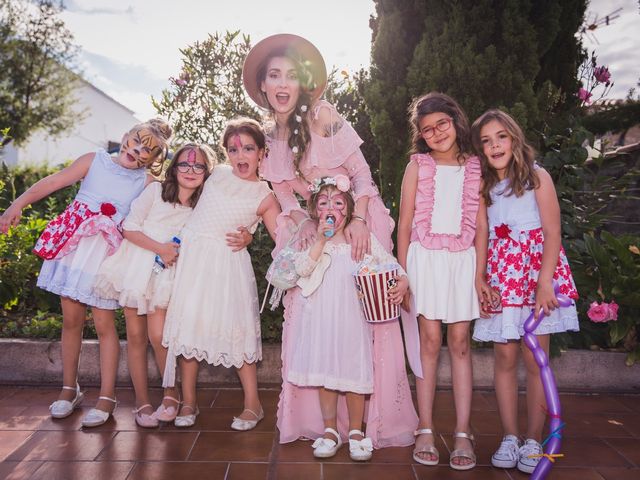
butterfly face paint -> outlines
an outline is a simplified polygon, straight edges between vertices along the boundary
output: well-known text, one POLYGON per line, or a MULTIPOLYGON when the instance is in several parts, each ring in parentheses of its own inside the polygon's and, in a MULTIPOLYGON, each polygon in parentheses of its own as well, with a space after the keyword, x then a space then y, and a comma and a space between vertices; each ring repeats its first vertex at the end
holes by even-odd
POLYGON ((146 167, 157 161, 163 155, 163 148, 155 135, 148 129, 144 127, 137 129, 135 128, 127 134, 126 138, 121 147, 121 154, 125 155, 127 161, 130 162, 126 166, 130 168, 137 168, 146 167))
POLYGON ((316 205, 318 218, 326 218, 330 215, 334 217, 336 230, 342 226, 347 215, 347 203, 343 192, 341 192, 336 189, 332 189, 325 193, 319 193, 316 205))

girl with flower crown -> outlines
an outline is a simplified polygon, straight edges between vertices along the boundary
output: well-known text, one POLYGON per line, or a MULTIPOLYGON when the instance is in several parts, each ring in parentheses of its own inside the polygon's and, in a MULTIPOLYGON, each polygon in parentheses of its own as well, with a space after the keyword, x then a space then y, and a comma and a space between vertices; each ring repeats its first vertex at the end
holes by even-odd
MULTIPOLYGON (((341 174, 349 178, 353 193, 354 209, 350 222, 344 229, 345 240, 351 247, 351 257, 358 262, 371 250, 371 233, 388 253, 392 250, 391 236, 394 224, 373 181, 369 167, 359 148, 362 142, 352 126, 340 116, 332 105, 320 98, 327 81, 325 64, 319 51, 306 39, 290 34, 280 34, 266 38, 254 46, 246 58, 243 70, 243 81, 248 94, 259 106, 268 111, 271 122, 267 127, 268 155, 262 163, 261 173, 271 184, 283 210, 278 219, 276 250, 282 248, 295 232, 300 248, 304 250, 313 244, 317 231, 298 201, 296 194, 308 201, 311 195, 307 187, 316 179, 341 174)), ((398 320, 377 326, 374 332, 374 394, 370 400, 366 414, 367 432, 376 447, 411 445, 417 420, 407 379, 401 334, 398 320)), ((284 297, 285 315, 282 340, 283 384, 278 410, 278 425, 281 443, 291 442, 301 437, 316 438, 323 430, 323 420, 307 407, 316 400, 313 389, 301 389, 287 380, 293 345, 299 337, 303 305, 299 289, 293 288, 284 297)))
MULTIPOLYGON (((357 462, 371 459, 373 446, 371 438, 365 438, 362 429, 366 394, 374 393, 372 331, 379 327, 366 324, 353 277, 358 265, 351 255, 351 246, 347 243, 344 231, 351 221, 355 203, 349 192, 350 181, 344 174, 316 180, 310 187, 311 197, 307 208, 317 232, 314 242, 310 248, 295 255, 296 272, 301 276, 297 283, 301 287, 302 305, 299 330, 291 349, 291 359, 286 380, 299 387, 318 387, 319 405, 325 429, 324 434, 313 443, 314 456, 321 458, 333 457, 342 444, 342 439, 337 430, 337 407, 339 395, 345 397, 348 411, 348 431, 350 457, 357 462)), ((365 255, 367 264, 377 265, 397 263, 394 257, 381 246, 375 236, 371 235, 372 255, 365 255)), ((408 288, 408 278, 402 269, 396 283, 389 291, 390 301, 399 305, 408 288)))
POLYGON ((66 168, 37 182, 16 199, 0 218, 0 232, 4 233, 19 221, 22 209, 62 188, 81 182, 80 188, 75 198, 65 211, 49 223, 36 244, 34 252, 44 260, 38 279, 37 286, 60 296, 63 315, 62 340, 63 386, 57 401, 51 403, 50 410, 52 418, 66 418, 81 403, 84 396, 77 382, 79 358, 87 306, 91 306, 100 348, 101 386, 97 405, 81 420, 84 427, 98 426, 106 422, 116 406, 115 385, 119 351, 119 341, 115 326, 114 312, 119 306, 116 300, 100 296, 94 289, 96 274, 104 259, 116 251, 122 240, 120 225, 129 212, 131 203, 154 178, 147 172, 159 173, 167 154, 171 128, 163 120, 155 119, 134 126, 124 137, 119 154, 113 157, 103 149, 81 156, 66 168))

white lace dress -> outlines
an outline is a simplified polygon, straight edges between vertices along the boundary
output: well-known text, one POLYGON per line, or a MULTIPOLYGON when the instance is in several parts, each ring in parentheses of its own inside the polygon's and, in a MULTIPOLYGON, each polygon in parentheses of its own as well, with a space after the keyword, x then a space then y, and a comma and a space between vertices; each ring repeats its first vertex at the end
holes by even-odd
POLYGON ((176 357, 180 355, 227 367, 241 367, 243 363, 252 363, 262 359, 258 293, 250 256, 246 249, 234 253, 226 244, 225 233, 236 231, 237 227, 245 226, 253 233, 259 220, 256 212, 261 202, 271 192, 266 182, 242 180, 234 175, 229 165, 218 165, 206 182, 201 196, 184 228, 179 258, 164 329, 163 345, 168 348, 168 357, 163 382, 164 386, 174 386, 176 357))

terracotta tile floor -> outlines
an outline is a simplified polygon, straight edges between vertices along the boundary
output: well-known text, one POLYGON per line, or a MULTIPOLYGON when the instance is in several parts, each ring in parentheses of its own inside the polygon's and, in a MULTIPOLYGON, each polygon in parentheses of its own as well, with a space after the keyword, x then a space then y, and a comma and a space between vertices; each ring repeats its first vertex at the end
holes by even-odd
MULTIPOLYGON (((110 422, 95 429, 81 429, 81 417, 95 402, 97 389, 87 389, 84 406, 65 420, 51 420, 47 406, 57 397, 58 389, 1 386, 0 391, 0 479, 93 480, 146 479, 161 480, 238 479, 245 480, 271 478, 284 479, 443 480, 458 479, 516 480, 529 478, 515 470, 506 471, 490 467, 490 456, 500 440, 501 430, 493 392, 474 392, 472 425, 477 441, 478 467, 470 472, 455 472, 446 465, 455 420, 451 391, 439 391, 436 400, 437 446, 441 452, 442 466, 426 467, 413 463, 410 448, 391 448, 375 451, 371 463, 355 464, 349 460, 347 450, 344 446, 335 458, 320 462, 313 459, 309 441, 280 445, 274 422, 279 390, 268 386, 260 390, 266 417, 253 432, 233 432, 229 422, 242 403, 241 389, 224 387, 199 390, 200 413, 196 426, 190 429, 177 429, 169 424, 155 430, 141 429, 135 425, 131 411, 134 397, 130 388, 118 389, 119 406, 110 422)), ((562 450, 565 455, 553 468, 548 480, 640 480, 640 395, 606 395, 562 394, 561 399, 566 427, 562 450)), ((161 393, 158 389, 152 391, 154 404, 159 402, 161 393)))

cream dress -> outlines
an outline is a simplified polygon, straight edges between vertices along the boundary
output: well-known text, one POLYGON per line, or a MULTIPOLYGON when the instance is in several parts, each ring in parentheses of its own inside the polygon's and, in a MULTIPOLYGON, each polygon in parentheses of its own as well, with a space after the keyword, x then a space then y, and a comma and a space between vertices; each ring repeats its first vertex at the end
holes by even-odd
POLYGON ((163 345, 168 348, 168 358, 163 380, 163 386, 174 386, 176 357, 180 355, 217 365, 241 367, 245 363, 252 363, 262 359, 258 293, 250 256, 246 249, 234 253, 226 244, 225 233, 236 231, 237 227, 245 226, 253 233, 260 219, 256 213, 260 204, 271 192, 266 182, 242 180, 234 175, 229 165, 218 165, 206 182, 201 196, 183 231, 181 252, 164 329, 163 345))
MULTIPOLYGON (((134 308, 140 316, 152 312, 157 308, 166 309, 168 305, 175 273, 175 265, 167 268, 157 274, 152 271, 155 260, 156 253, 138 246, 125 239, 117 251, 103 262, 98 272, 94 289, 99 296, 116 300, 120 306, 134 308)), ((130 212, 123 223, 123 230, 139 231, 156 241, 164 243, 171 241, 174 236, 180 237, 180 231, 192 212, 192 208, 163 201, 161 197, 162 185, 158 182, 154 182, 147 186, 137 199, 133 201, 130 212)))

